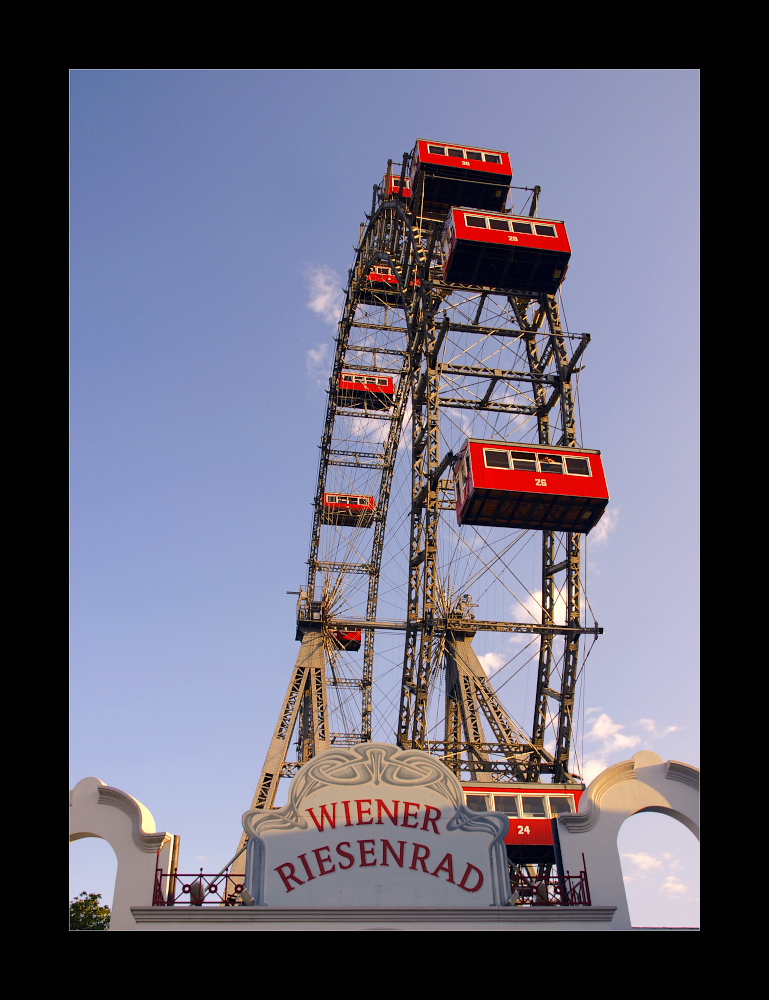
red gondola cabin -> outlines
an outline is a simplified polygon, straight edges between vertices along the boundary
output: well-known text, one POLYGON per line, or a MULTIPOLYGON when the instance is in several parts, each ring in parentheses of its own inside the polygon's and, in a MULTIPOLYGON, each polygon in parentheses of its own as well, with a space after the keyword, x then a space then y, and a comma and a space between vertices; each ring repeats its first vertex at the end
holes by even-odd
MULTIPOLYGON (((391 199, 395 193, 399 192, 400 186, 400 173, 396 174, 385 175, 383 182, 383 190, 385 199, 391 199)), ((403 192, 403 196, 406 200, 411 198, 411 183, 410 178, 407 174, 404 178, 403 192)))
POLYGON ((418 205, 426 211, 442 213, 452 206, 459 205, 499 212, 504 206, 512 177, 512 171, 508 152, 455 145, 418 139, 412 154, 411 179, 411 190, 418 193, 418 205))
POLYGON ((347 651, 356 652, 360 649, 362 636, 361 631, 352 631, 346 632, 336 631, 332 631, 328 633, 334 641, 335 647, 347 651))
POLYGON ((555 293, 565 276, 571 254, 569 241, 562 221, 467 211, 452 207, 445 222, 442 241, 444 280, 453 284, 486 286, 513 291, 555 293))
POLYGON ((505 843, 509 861, 516 863, 547 863, 555 860, 553 848, 552 820, 560 815, 576 812, 584 789, 580 784, 564 785, 516 783, 512 784, 496 783, 485 787, 479 783, 463 785, 466 803, 471 810, 478 812, 494 811, 504 813, 509 817, 510 827, 505 843))
MULTIPOLYGON (((400 303, 401 298, 398 286, 398 279, 389 266, 378 264, 370 267, 369 271, 361 285, 360 300, 366 304, 400 303)), ((413 289, 414 285, 413 277, 409 284, 413 289)), ((416 285, 418 286, 422 283, 416 278, 416 285)))
POLYGON ((387 409, 393 406, 394 392, 393 380, 392 376, 383 376, 362 372, 342 372, 339 379, 338 388, 337 402, 340 407, 356 408, 365 408, 377 410, 387 409))
POLYGON ((375 507, 373 496, 365 496, 335 493, 324 493, 323 497, 321 519, 323 524, 330 524, 350 526, 371 526, 375 507))
POLYGON ((599 451, 476 439, 469 439, 460 452, 454 468, 457 520, 459 524, 587 533, 598 523, 608 503, 609 496, 599 451))

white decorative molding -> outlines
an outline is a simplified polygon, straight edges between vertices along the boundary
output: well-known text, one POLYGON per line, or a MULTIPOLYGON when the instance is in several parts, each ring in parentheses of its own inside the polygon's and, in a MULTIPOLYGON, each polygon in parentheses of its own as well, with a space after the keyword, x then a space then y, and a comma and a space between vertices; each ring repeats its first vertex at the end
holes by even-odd
POLYGON ((597 776, 581 797, 578 813, 558 817, 557 827, 564 867, 573 873, 585 866, 589 883, 591 899, 594 905, 615 905, 617 909, 612 929, 631 929, 630 920, 617 841, 623 823, 635 814, 651 812, 665 815, 680 823, 699 838, 699 773, 697 769, 677 761, 666 761, 653 751, 643 750, 634 754, 632 759, 613 765, 597 776))
POLYGON ((155 833, 155 824, 151 814, 140 802, 121 790, 110 786, 102 785, 98 790, 98 804, 112 806, 119 809, 128 816, 131 821, 131 829, 133 842, 139 850, 155 855, 170 838, 168 833, 155 833))
POLYGON ((226 923, 228 930, 296 930, 298 925, 309 925, 309 929, 321 929, 324 924, 334 930, 396 930, 401 928, 410 930, 429 929, 436 925, 450 929, 462 929, 465 925, 479 930, 485 927, 501 930, 564 930, 571 929, 594 930, 609 930, 615 911, 614 906, 572 907, 509 907, 492 907, 474 909, 451 907, 397 907, 365 908, 360 907, 308 908, 221 907, 213 909, 202 907, 133 907, 132 912, 137 925, 143 930, 214 930, 226 923))
POLYGON ((136 930, 136 924, 131 912, 133 906, 149 906, 153 900, 156 866, 159 862, 161 868, 168 870, 172 838, 170 834, 156 831, 154 819, 148 809, 136 799, 119 789, 107 785, 98 778, 88 777, 78 782, 70 792, 70 842, 91 837, 105 840, 112 847, 118 862, 114 896, 111 909, 110 930, 136 930))
POLYGON ((680 781, 699 792, 700 776, 699 769, 678 761, 672 760, 667 762, 667 769, 666 778, 670 780, 680 781))
POLYGON ((578 813, 561 815, 558 819, 559 825, 570 831, 584 833, 594 828, 599 821, 601 813, 600 802, 613 787, 627 781, 636 780, 634 759, 613 765, 599 774, 590 784, 581 799, 578 813))

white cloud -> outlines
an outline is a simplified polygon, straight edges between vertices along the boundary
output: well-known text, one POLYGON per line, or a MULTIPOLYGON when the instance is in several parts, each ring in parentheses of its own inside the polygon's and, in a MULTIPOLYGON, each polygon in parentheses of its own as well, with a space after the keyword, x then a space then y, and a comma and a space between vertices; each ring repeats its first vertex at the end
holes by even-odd
POLYGON ((601 713, 594 722, 589 732, 585 734, 585 740, 602 744, 599 752, 601 756, 607 755, 613 752, 630 750, 641 742, 641 738, 636 735, 626 735, 621 732, 625 727, 621 724, 615 723, 607 713, 601 713))
POLYGON ((671 852, 665 852, 655 855, 641 851, 621 854, 623 871, 627 872, 629 866, 630 872, 623 875, 624 882, 629 885, 634 882, 643 882, 649 877, 650 887, 656 888, 657 892, 673 897, 685 895, 688 891, 688 887, 671 871, 680 867, 678 859, 671 852))
POLYGON ((641 736, 622 733, 626 726, 614 722, 611 716, 597 708, 588 708, 586 712, 586 726, 592 716, 592 726, 585 734, 584 739, 587 744, 592 744, 581 763, 580 771, 583 781, 588 784, 611 764, 627 758, 634 747, 641 743, 641 736))
POLYGON ((609 537, 616 529, 620 511, 616 508, 607 508, 602 517, 594 529, 589 533, 590 545, 601 545, 607 542, 609 537))
POLYGON ((682 894, 687 892, 687 886, 681 882, 673 875, 667 877, 665 881, 659 890, 659 892, 674 895, 682 894))
POLYGON ((315 381, 317 385, 321 385, 328 377, 330 372, 330 345, 321 343, 314 348, 310 348, 305 354, 306 369, 309 377, 315 381))
POLYGON ((638 720, 638 724, 642 726, 653 738, 658 739, 678 730, 680 727, 674 725, 658 729, 655 721, 650 719, 642 719, 644 718, 638 720))
MULTIPOLYGON (((528 624, 542 624, 542 590, 537 591, 523 599, 515 598, 515 603, 510 606, 510 613, 513 620, 528 624)), ((553 611, 555 624, 564 624, 566 620, 566 606, 564 597, 557 592, 553 611)), ((532 642, 532 635, 528 633, 514 633, 509 636, 509 642, 518 645, 532 642)))
POLYGON ((580 772, 583 781, 588 784, 603 771, 605 770, 609 762, 607 757, 587 757, 583 760, 580 772))
MULTIPOLYGON (((540 624, 542 620, 542 590, 537 590, 522 601, 517 598, 512 610, 514 616, 523 613, 522 622, 540 624)), ((559 592, 556 592, 553 613, 553 617, 556 624, 566 624, 566 605, 565 596, 559 592)))
POLYGON ((639 719, 633 724, 645 731, 642 735, 626 732, 626 726, 615 722, 609 714, 596 707, 591 707, 586 710, 585 717, 586 732, 584 738, 585 743, 590 745, 581 764, 580 772, 583 779, 588 784, 600 773, 612 764, 628 758, 641 743, 648 745, 648 738, 659 739, 671 733, 680 730, 678 726, 659 727, 654 719, 639 719))
POLYGON ((344 302, 344 296, 341 287, 344 281, 333 269, 325 265, 309 265, 305 270, 305 277, 310 295, 308 307, 326 322, 334 326, 339 322, 344 302))
POLYGON ((505 662, 504 658, 499 654, 494 652, 489 652, 479 656, 478 659, 482 666, 487 676, 491 676, 491 674, 502 667, 505 662))
POLYGON ((621 856, 630 860, 632 864, 642 871, 648 871, 654 869, 661 868, 663 864, 661 860, 647 853, 641 852, 635 853, 623 853, 621 856))
POLYGON ((521 621, 528 623, 530 622, 540 624, 542 615, 541 606, 542 590, 537 590, 522 601, 517 598, 513 607, 513 615, 514 619, 522 614, 521 621))

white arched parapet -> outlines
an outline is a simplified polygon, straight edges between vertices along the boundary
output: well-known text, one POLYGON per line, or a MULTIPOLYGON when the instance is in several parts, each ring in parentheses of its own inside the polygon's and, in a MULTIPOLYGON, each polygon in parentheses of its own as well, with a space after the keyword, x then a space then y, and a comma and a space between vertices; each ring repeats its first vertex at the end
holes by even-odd
POLYGON ((89 837, 101 838, 108 842, 115 852, 118 864, 113 904, 111 910, 110 930, 136 930, 136 925, 130 910, 132 906, 148 906, 152 903, 157 865, 168 871, 172 838, 170 834, 156 831, 153 816, 143 804, 128 794, 93 777, 81 779, 70 793, 70 842, 89 837))
POLYGON ((631 925, 617 840, 622 822, 638 812, 656 812, 670 816, 683 824, 699 839, 699 771, 695 767, 671 760, 666 762, 657 754, 649 750, 636 753, 632 759, 609 767, 593 780, 581 798, 578 813, 558 817, 558 830, 564 867, 573 875, 582 869, 584 855, 592 905, 612 905, 617 907, 611 929, 630 929, 631 925))

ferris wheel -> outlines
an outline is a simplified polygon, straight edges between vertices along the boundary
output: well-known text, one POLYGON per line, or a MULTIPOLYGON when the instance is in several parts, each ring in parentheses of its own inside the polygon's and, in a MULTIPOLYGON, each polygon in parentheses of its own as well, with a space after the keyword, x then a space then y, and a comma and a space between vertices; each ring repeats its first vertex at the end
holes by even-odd
POLYGON ((280 780, 293 777, 304 763, 329 747, 379 740, 436 754, 464 783, 578 783, 573 751, 577 682, 587 646, 601 632, 585 599, 581 562, 584 538, 599 520, 609 500, 599 452, 581 441, 577 392, 580 362, 591 337, 565 331, 558 297, 571 253, 563 221, 538 217, 539 188, 513 189, 509 155, 501 151, 420 140, 398 165, 390 161, 361 228, 338 330, 320 449, 307 579, 298 592, 296 638, 301 643, 251 808, 272 808, 280 780), (513 191, 528 192, 528 202, 517 215, 509 202, 513 191))

